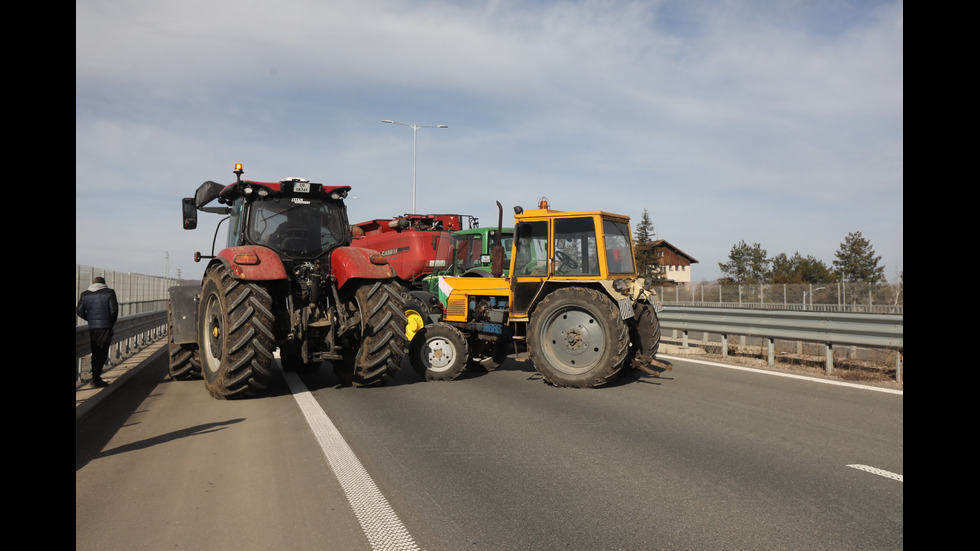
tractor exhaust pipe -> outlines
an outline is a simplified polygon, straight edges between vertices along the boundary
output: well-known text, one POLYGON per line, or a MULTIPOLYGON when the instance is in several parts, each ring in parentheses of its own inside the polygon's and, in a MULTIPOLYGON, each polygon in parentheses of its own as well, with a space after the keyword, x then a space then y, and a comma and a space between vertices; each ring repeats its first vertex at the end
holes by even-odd
POLYGON ((503 272, 503 265, 505 258, 505 252, 501 244, 502 224, 503 211, 501 203, 497 200, 498 212, 498 230, 496 236, 495 243, 492 250, 491 275, 495 278, 501 277, 503 272))

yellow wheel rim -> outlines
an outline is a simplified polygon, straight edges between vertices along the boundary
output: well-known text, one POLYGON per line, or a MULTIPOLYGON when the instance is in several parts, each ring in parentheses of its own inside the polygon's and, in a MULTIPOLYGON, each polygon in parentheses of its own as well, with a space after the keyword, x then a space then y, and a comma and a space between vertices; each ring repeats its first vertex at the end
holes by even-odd
POLYGON ((406 336, 410 342, 414 337, 424 326, 424 320, 421 314, 415 310, 407 310, 405 313, 408 321, 406 325, 406 336))

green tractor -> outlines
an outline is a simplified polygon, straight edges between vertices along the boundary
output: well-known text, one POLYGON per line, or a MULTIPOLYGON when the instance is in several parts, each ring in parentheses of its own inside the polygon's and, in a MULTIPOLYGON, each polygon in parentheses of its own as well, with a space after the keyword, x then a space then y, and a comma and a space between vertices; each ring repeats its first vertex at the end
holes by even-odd
MULTIPOLYGON (((497 243, 497 237, 500 236, 500 244, 505 252, 505 265, 509 265, 509 257, 513 239, 513 228, 474 228, 455 232, 451 235, 451 259, 445 271, 434 273, 423 279, 423 286, 431 295, 439 296, 439 280, 443 277, 491 277, 492 250, 497 243)), ((507 274, 505 268, 503 274, 507 274)))

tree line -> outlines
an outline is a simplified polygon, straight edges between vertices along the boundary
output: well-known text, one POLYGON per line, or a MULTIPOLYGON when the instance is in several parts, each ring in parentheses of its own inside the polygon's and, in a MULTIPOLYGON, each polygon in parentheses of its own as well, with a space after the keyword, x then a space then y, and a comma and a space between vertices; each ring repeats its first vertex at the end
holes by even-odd
MULTIPOLYGON (((810 255, 804 256, 797 252, 790 256, 784 253, 780 253, 771 258, 758 242, 750 246, 743 240, 735 244, 730 251, 728 262, 718 263, 723 275, 717 283, 744 284, 775 283, 787 284, 844 282, 885 283, 884 267, 879 265, 881 257, 876 255, 871 242, 858 231, 848 234, 835 255, 835 259, 830 266, 810 255)), ((636 258, 638 275, 653 285, 663 285, 666 281, 660 266, 660 260, 652 245, 654 238, 653 227, 648 212, 645 208, 636 228, 636 258)))
POLYGON ((718 265, 724 274, 719 282, 748 284, 763 283, 826 283, 840 281, 848 283, 881 283, 885 282, 884 267, 879 265, 881 257, 876 254, 870 241, 864 237, 860 231, 849 233, 835 254, 831 267, 810 255, 804 256, 797 252, 792 256, 782 253, 770 258, 760 244, 749 245, 743 240, 733 246, 729 255, 729 261, 718 265))

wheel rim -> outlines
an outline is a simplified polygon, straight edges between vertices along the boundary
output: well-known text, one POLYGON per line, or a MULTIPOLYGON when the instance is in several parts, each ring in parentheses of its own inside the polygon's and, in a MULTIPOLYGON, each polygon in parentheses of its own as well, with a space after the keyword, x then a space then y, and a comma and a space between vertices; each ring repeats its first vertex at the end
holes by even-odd
POLYGON ((203 340, 204 349, 202 356, 203 362, 207 369, 213 373, 218 371, 222 355, 222 350, 223 330, 221 322, 220 306, 215 296, 211 295, 208 300, 207 306, 205 310, 205 333, 203 340))
POLYGON ((436 372, 442 372, 447 370, 453 365, 457 355, 456 349, 448 339, 440 337, 436 337, 426 341, 425 346, 421 352, 429 370, 436 372))
POLYGON ((424 320, 421 314, 417 310, 410 309, 405 312, 407 320, 406 329, 406 337, 410 342, 414 337, 424 326, 424 320))
POLYGON ((590 371, 603 356, 605 343, 605 330, 597 318, 587 311, 574 309, 565 309, 553 313, 545 322, 542 339, 545 351, 556 368, 567 374, 578 374, 590 371))

